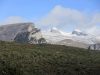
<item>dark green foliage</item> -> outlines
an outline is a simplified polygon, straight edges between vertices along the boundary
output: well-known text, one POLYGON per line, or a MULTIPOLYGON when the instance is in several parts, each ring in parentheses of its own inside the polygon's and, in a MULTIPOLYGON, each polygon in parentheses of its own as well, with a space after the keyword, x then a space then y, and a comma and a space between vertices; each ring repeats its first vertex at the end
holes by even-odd
POLYGON ((38 44, 46 44, 47 43, 45 39, 44 38, 40 38, 38 41, 38 44))
POLYGON ((13 43, 7 42, 0 41, 0 75, 100 75, 100 51, 94 51, 82 49, 80 48, 70 47, 55 45, 38 45, 24 44, 20 44, 12 42, 13 43))

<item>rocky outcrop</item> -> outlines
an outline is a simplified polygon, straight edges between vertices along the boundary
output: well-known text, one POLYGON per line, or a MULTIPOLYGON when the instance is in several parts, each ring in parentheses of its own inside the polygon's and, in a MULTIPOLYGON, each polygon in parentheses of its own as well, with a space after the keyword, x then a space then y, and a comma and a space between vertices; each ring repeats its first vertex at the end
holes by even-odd
MULTIPOLYGON (((43 39, 40 29, 36 28, 35 27, 33 23, 16 23, 16 24, 2 25, 0 28, 0 40, 5 41, 13 41, 21 43, 27 43, 36 44, 40 43, 40 40, 42 37, 43 39)), ((44 43, 44 40, 46 43, 45 39, 41 41, 41 43, 44 43)))

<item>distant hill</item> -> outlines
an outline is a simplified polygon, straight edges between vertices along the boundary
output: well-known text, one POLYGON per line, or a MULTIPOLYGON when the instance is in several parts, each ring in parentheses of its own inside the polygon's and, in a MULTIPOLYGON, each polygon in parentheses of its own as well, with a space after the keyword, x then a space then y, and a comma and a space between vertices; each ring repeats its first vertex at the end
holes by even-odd
POLYGON ((66 46, 56 45, 42 44, 38 45, 26 44, 22 44, 11 42, 6 42, 0 41, 0 75, 100 75, 100 51, 88 50, 80 48, 66 46))

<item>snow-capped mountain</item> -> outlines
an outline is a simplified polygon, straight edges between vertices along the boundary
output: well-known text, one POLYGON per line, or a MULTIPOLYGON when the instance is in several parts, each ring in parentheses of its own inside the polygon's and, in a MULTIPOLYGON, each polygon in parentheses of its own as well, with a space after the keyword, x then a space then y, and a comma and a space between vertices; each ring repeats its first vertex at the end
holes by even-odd
POLYGON ((83 48, 85 48, 86 47, 87 49, 88 45, 93 44, 95 44, 96 41, 94 36, 91 35, 81 31, 77 29, 76 29, 70 33, 64 32, 54 27, 49 31, 46 31, 42 32, 43 37, 47 40, 48 43, 55 44, 61 44, 65 45, 74 46, 74 44, 76 48, 77 47, 79 46, 79 48, 81 44, 81 47, 84 46, 83 48), (87 47, 86 46, 87 44, 87 47))
POLYGON ((55 33, 56 33, 63 35, 67 35, 71 33, 67 33, 60 30, 55 27, 53 27, 50 31, 50 32, 55 33))
MULTIPOLYGON (((54 27, 49 31, 43 31, 42 34, 44 38, 45 38, 48 43, 50 43, 55 44, 55 43, 64 39, 66 39, 66 35, 69 35, 69 39, 70 37, 70 33, 66 33, 61 31, 54 27)), ((67 36, 67 38, 68 38, 68 37, 67 36)))
POLYGON ((86 33, 79 30, 80 29, 76 29, 71 33, 78 36, 88 36, 88 34, 86 34, 86 33))
POLYGON ((74 34, 74 39, 76 39, 78 41, 88 44, 95 44, 96 42, 96 37, 95 36, 88 33, 82 31, 78 29, 75 29, 72 33, 72 37, 74 34))

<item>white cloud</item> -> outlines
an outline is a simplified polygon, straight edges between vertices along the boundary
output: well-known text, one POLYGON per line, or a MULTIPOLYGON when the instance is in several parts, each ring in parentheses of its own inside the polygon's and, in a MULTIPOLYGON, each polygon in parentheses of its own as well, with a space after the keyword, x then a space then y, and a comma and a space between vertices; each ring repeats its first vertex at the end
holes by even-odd
MULTIPOLYGON (((100 24, 100 13, 96 13, 92 15, 91 14, 93 13, 88 14, 90 15, 83 13, 83 11, 80 11, 75 9, 65 8, 59 5, 58 5, 54 7, 47 15, 40 19, 37 23, 38 24, 41 26, 41 25, 44 26, 51 26, 49 25, 58 26, 60 25, 61 27, 61 25, 66 27, 66 26, 70 25, 74 26, 73 25, 77 26, 75 27, 83 30, 86 31, 88 31, 89 33, 93 33, 97 35, 98 33, 96 32, 100 32, 99 28, 98 31, 96 25, 99 24, 100 24)), ((66 30, 68 29, 67 27, 66 30)))
POLYGON ((27 22, 27 20, 19 16, 11 16, 5 19, 5 20, 0 23, 1 25, 8 24, 18 23, 27 22))
POLYGON ((39 21, 39 24, 44 25, 56 25, 54 26, 59 25, 67 25, 71 23, 78 23, 80 20, 80 22, 83 21, 84 17, 84 15, 80 12, 76 10, 68 8, 64 8, 64 7, 57 5, 59 6, 54 7, 54 9, 50 11, 52 12, 49 13, 39 21))

